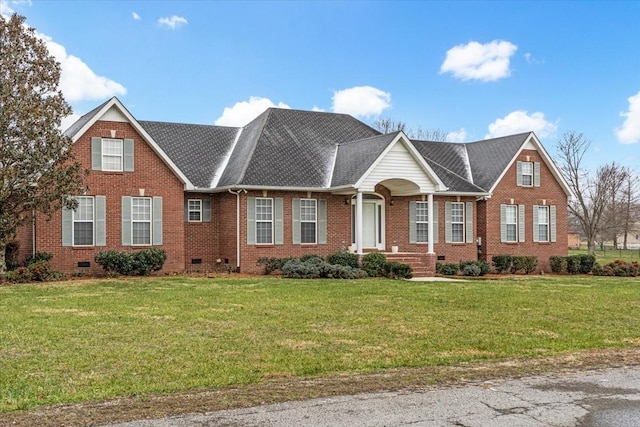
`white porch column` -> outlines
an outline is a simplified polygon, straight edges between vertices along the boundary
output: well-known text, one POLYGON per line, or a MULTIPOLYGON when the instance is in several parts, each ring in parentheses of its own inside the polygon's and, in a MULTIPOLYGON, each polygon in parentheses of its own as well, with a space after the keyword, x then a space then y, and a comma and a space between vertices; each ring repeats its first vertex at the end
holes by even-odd
POLYGON ((363 211, 362 213, 363 205, 363 193, 360 191, 358 191, 356 197, 356 242, 357 254, 362 255, 363 253, 363 211))
POLYGON ((428 254, 434 254, 434 215, 433 198, 433 194, 429 192, 428 197, 428 254))

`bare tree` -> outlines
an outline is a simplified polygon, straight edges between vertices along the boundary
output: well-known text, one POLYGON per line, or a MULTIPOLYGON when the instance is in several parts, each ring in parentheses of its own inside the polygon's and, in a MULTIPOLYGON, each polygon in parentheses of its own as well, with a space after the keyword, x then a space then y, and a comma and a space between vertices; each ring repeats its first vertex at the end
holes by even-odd
POLYGON ((45 43, 35 35, 35 30, 24 25, 25 18, 15 14, 7 21, 0 15, 0 273, 6 271, 5 250, 7 243, 14 239, 18 229, 26 223, 34 213, 41 212, 50 218, 55 211, 63 206, 74 207, 74 201, 65 196, 84 192, 81 165, 72 157, 72 141, 60 131, 61 120, 71 112, 59 89, 60 66, 47 50, 45 43))
POLYGON ((419 126, 416 129, 408 128, 405 122, 387 118, 378 118, 372 123, 372 127, 384 134, 403 130, 410 139, 445 142, 447 141, 447 133, 439 129, 426 129, 426 130, 419 126))
POLYGON ((628 249, 628 236, 630 233, 632 228, 640 219, 640 178, 634 170, 627 168, 622 190, 622 199, 623 203, 622 222, 623 249, 628 249))
POLYGON ((574 195, 569 205, 570 214, 576 219, 587 242, 589 253, 594 254, 596 238, 603 232, 603 216, 610 203, 612 189, 617 187, 622 168, 614 163, 599 167, 592 176, 583 168, 583 159, 590 146, 590 141, 582 136, 584 134, 571 131, 564 134, 557 147, 559 168, 574 195))

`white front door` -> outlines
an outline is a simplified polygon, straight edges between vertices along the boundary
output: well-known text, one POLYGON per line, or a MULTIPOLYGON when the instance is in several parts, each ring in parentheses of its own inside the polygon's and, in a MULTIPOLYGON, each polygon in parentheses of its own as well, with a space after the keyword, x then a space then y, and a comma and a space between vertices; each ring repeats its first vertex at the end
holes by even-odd
POLYGON ((362 206, 363 210, 362 221, 363 238, 362 247, 368 249, 373 249, 384 250, 384 202, 381 200, 363 200, 362 206))

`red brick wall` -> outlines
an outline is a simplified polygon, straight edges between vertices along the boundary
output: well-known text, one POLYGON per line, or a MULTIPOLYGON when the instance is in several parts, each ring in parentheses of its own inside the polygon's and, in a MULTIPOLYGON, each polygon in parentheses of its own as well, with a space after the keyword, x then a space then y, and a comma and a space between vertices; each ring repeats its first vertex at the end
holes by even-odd
POLYGON ((37 219, 36 242, 36 250, 53 253, 52 265, 55 270, 71 273, 83 270, 93 273, 101 273, 101 268, 94 261, 94 257, 98 252, 109 249, 128 251, 135 251, 139 247, 122 247, 121 242, 121 196, 140 196, 143 188, 145 197, 159 196, 163 198, 163 244, 161 248, 167 252, 167 260, 162 271, 167 272, 183 271, 185 265, 184 250, 185 233, 184 229, 183 184, 134 129, 129 123, 98 121, 76 142, 73 148, 77 158, 90 172, 85 178, 85 184, 89 187, 87 195, 106 195, 106 216, 107 246, 83 248, 62 247, 61 212, 57 212, 49 223, 41 217, 37 219), (116 131, 116 138, 130 138, 134 140, 134 172, 104 172, 91 170, 91 136, 111 137, 111 129, 116 131), (92 264, 89 269, 78 268, 77 264, 82 261, 88 261, 92 264))
POLYGON ((18 262, 22 265, 28 257, 33 254, 33 228, 32 217, 33 216, 29 215, 29 219, 23 227, 19 228, 17 232, 16 239, 19 243, 18 262))
POLYGON ((307 192, 283 192, 269 191, 265 197, 283 197, 283 219, 284 245, 247 245, 246 213, 248 196, 263 197, 263 193, 259 191, 251 191, 241 196, 241 219, 240 223, 241 261, 241 272, 248 273, 258 273, 262 270, 255 262, 261 257, 297 257, 307 254, 314 254, 325 256, 337 252, 342 248, 350 246, 351 232, 351 204, 345 204, 345 199, 349 197, 322 193, 311 193, 310 198, 327 199, 327 244, 303 245, 292 243, 292 198, 308 198, 307 192))
POLYGON ((218 227, 216 220, 219 215, 219 208, 216 203, 215 198, 208 194, 198 193, 185 193, 184 200, 192 199, 207 200, 211 201, 211 222, 184 222, 185 236, 185 270, 192 271, 211 271, 221 267, 217 264, 219 249, 218 244, 219 238, 218 227), (199 264, 194 260, 201 260, 199 264))
POLYGON ((541 162, 540 187, 517 187, 516 182, 516 162, 512 165, 496 188, 491 198, 479 204, 480 217, 486 217, 486 228, 478 229, 482 238, 482 247, 483 257, 489 262, 494 255, 508 254, 513 255, 530 255, 537 256, 539 269, 550 272, 549 257, 553 255, 567 256, 567 199, 566 195, 537 151, 531 150, 523 150, 516 161, 541 162), (511 198, 516 205, 525 205, 525 243, 500 243, 500 204, 511 204, 511 198), (544 205, 556 205, 556 243, 539 243, 533 242, 533 205, 544 205))

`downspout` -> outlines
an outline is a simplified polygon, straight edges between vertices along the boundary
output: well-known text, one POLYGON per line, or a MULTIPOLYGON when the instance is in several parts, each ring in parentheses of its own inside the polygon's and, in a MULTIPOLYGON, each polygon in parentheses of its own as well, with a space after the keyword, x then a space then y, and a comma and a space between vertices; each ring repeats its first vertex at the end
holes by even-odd
POLYGON ((32 256, 35 256, 36 250, 36 212, 32 210, 32 256))
POLYGON ((238 273, 240 270, 240 257, 241 253, 240 230, 240 195, 242 192, 247 193, 247 191, 243 189, 239 190, 236 192, 228 188, 229 193, 236 195, 236 211, 237 209, 236 216, 236 255, 237 267, 238 273))

